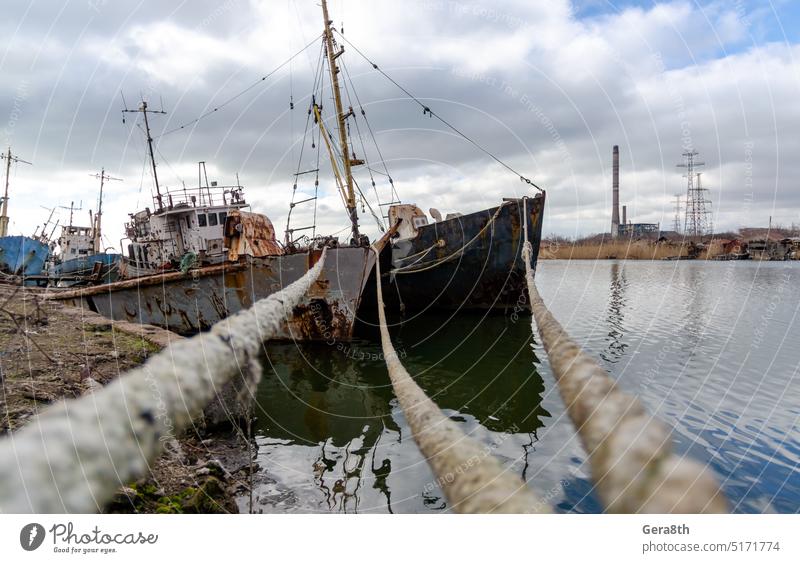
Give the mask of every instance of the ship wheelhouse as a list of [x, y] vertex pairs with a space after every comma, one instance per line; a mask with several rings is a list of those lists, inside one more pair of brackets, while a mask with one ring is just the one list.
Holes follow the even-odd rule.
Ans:
[[[227, 217], [232, 212], [249, 208], [241, 185], [220, 186], [215, 182], [207, 183], [196, 188], [168, 191], [159, 198], [154, 198], [156, 212], [146, 209], [130, 215], [131, 219], [126, 225], [126, 237], [130, 242], [122, 247], [127, 249], [125, 260], [127, 269], [125, 277], [134, 277], [177, 268], [186, 257], [200, 264], [213, 264], [225, 261], [224, 230]], [[167, 203], [159, 208], [159, 201]], [[204, 173], [204, 167], [202, 162], [201, 169]]]

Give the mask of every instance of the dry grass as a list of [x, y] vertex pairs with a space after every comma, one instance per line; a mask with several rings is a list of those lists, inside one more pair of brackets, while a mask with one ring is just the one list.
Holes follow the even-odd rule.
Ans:
[[[645, 241], [631, 241], [583, 244], [579, 243], [555, 244], [549, 244], [543, 240], [539, 255], [539, 259], [584, 259], [588, 260], [605, 259], [656, 260], [677, 256], [685, 256], [687, 252], [687, 245], [679, 243], [657, 243]], [[706, 258], [705, 252], [701, 257]]]

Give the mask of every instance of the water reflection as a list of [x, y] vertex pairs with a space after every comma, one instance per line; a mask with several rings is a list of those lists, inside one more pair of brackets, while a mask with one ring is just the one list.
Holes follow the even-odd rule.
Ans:
[[614, 260], [610, 266], [610, 278], [609, 299], [606, 316], [607, 330], [607, 348], [600, 353], [600, 357], [607, 362], [615, 363], [624, 355], [627, 345], [623, 340], [625, 332], [625, 322], [624, 311], [627, 300], [625, 294], [628, 283], [626, 278], [624, 265]]
[[[795, 336], [800, 328], [800, 294], [796, 291], [800, 262], [770, 263], [684, 261], [678, 262], [627, 262], [616, 267], [613, 262], [585, 263], [544, 263], [537, 275], [541, 293], [570, 333], [594, 355], [609, 354], [608, 342], [591, 336], [615, 331], [620, 322], [626, 345], [619, 360], [605, 365], [626, 391], [636, 394], [647, 407], [670, 427], [676, 452], [707, 464], [719, 480], [735, 512], [797, 512], [800, 508], [800, 440], [797, 415], [800, 398], [797, 382], [800, 353]], [[560, 509], [593, 512], [600, 507], [584, 504], [579, 485], [586, 474], [585, 453], [557, 447], [571, 436], [572, 429], [562, 427], [563, 405], [548, 403], [555, 416], [541, 442], [552, 456], [551, 464], [567, 476], [570, 469], [579, 474], [577, 482], [571, 481]], [[618, 295], [622, 297], [622, 314], [608, 304]], [[547, 364], [542, 365], [544, 381], [552, 381]]]
[[[376, 511], [399, 512], [440, 510], [446, 507], [438, 487], [424, 487], [434, 479], [413, 442], [404, 417], [396, 404], [378, 342], [368, 339], [345, 346], [270, 344], [264, 360], [266, 372], [257, 394], [258, 420], [255, 429], [264, 481], [257, 490], [258, 508], [264, 511], [326, 511], [349, 512]], [[544, 385], [536, 369], [528, 318], [514, 322], [503, 316], [455, 317], [427, 315], [397, 329], [392, 337], [405, 365], [416, 380], [452, 419], [514, 466], [514, 470], [526, 475], [542, 421], [550, 414], [540, 406]]]

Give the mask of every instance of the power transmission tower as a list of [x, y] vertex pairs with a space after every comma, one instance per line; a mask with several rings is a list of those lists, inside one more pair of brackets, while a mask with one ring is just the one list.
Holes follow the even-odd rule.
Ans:
[[709, 190], [702, 187], [701, 178], [702, 173], [697, 172], [696, 175], [696, 185], [695, 190], [697, 194], [697, 212], [703, 228], [701, 234], [709, 235], [713, 235], [712, 206], [711, 200], [708, 197]]
[[675, 213], [673, 223], [673, 229], [675, 233], [681, 233], [681, 222], [680, 218], [681, 206], [681, 194], [675, 194]]
[[[685, 209], [684, 230], [684, 235], [700, 237], [711, 232], [711, 210], [705, 205], [710, 203], [706, 196], [707, 190], [703, 189], [699, 181], [699, 174], [694, 171], [695, 167], [703, 166], [705, 162], [698, 162], [694, 159], [699, 153], [694, 150], [683, 152], [684, 162], [676, 166], [687, 169], [686, 175], [687, 181], [687, 192]], [[697, 185], [695, 181], [696, 175], [698, 179]]]

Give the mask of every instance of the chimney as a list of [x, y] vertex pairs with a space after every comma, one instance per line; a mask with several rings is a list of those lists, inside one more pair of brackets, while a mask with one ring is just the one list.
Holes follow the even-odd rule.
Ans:
[[616, 238], [618, 235], [618, 231], [620, 222], [619, 217], [619, 149], [617, 145], [613, 145], [613, 152], [612, 177], [612, 219], [611, 232], [612, 238]]
[[625, 225], [627, 224], [627, 220], [626, 205], [623, 205], [622, 208], [622, 224]]

